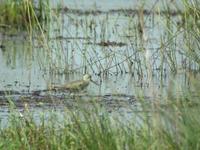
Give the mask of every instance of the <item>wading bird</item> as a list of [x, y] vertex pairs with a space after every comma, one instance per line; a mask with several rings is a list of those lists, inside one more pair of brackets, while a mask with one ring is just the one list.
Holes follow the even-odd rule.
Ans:
[[96, 82], [92, 80], [91, 75], [87, 74], [84, 75], [82, 80], [78, 80], [67, 83], [63, 85], [60, 85], [51, 87], [52, 90], [66, 90], [72, 92], [78, 92], [83, 90], [86, 89], [90, 82], [92, 82], [96, 84], [97, 84]]

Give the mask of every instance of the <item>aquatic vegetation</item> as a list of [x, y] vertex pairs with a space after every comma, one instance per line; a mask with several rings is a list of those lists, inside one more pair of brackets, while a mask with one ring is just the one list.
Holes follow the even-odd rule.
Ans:
[[0, 27], [8, 28], [8, 29], [12, 28], [30, 29], [35, 25], [38, 25], [38, 23], [47, 22], [49, 18], [49, 0], [45, 1], [39, 0], [37, 5], [34, 1], [35, 0], [5, 0], [0, 3], [0, 10], [1, 8], [0, 15], [1, 15], [0, 20]]
[[[200, 63], [200, 52], [199, 54], [200, 46], [199, 38], [200, 30], [200, 2], [195, 0], [191, 3], [188, 1], [184, 1], [184, 5], [186, 9], [183, 15], [182, 16], [183, 27], [185, 32], [184, 33], [184, 45], [186, 48], [186, 56], [188, 56], [195, 65], [199, 65]], [[192, 69], [193, 69], [191, 65], [190, 67]]]

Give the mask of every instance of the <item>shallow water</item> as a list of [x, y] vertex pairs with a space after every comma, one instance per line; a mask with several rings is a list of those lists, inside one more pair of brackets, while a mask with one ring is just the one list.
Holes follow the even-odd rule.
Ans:
[[[48, 108], [56, 107], [60, 110], [63, 106], [72, 107], [77, 104], [71, 97], [69, 93], [51, 93], [44, 93], [43, 97], [37, 97], [31, 93], [36, 90], [45, 90], [51, 85], [57, 85], [66, 83], [74, 80], [81, 79], [83, 74], [87, 72], [92, 75], [93, 80], [97, 81], [99, 85], [90, 84], [83, 96], [76, 95], [87, 105], [87, 99], [95, 99], [104, 103], [108, 110], [116, 111], [123, 110], [129, 111], [123, 104], [118, 105], [117, 99], [125, 103], [132, 108], [137, 104], [137, 98], [134, 96], [144, 95], [147, 100], [151, 100], [162, 95], [163, 96], [170, 94], [179, 94], [188, 87], [190, 79], [184, 69], [186, 64], [187, 60], [184, 54], [179, 54], [185, 45], [181, 43], [183, 38], [182, 30], [176, 28], [176, 24], [181, 20], [179, 15], [173, 17], [170, 26], [170, 32], [177, 33], [176, 41], [163, 50], [168, 51], [172, 46], [175, 52], [170, 52], [170, 56], [175, 57], [177, 67], [184, 71], [175, 75], [171, 73], [173, 68], [167, 64], [169, 60], [169, 55], [162, 56], [161, 49], [161, 43], [164, 42], [167, 46], [170, 38], [166, 25], [167, 20], [166, 16], [153, 14], [141, 16], [122, 9], [138, 9], [139, 3], [135, 1], [128, 0], [125, 2], [121, 0], [109, 1], [87, 1], [89, 0], [75, 1], [65, 0], [62, 6], [70, 9], [83, 10], [101, 10], [105, 13], [91, 13], [87, 14], [71, 13], [62, 10], [57, 17], [53, 17], [49, 26], [45, 26], [45, 40], [40, 32], [36, 31], [31, 37], [25, 33], [21, 32], [16, 32], [11, 34], [3, 29], [0, 30], [0, 91], [12, 91], [19, 92], [19, 94], [8, 96], [0, 95], [2, 101], [1, 112], [2, 116], [9, 115], [7, 104], [6, 99], [14, 99], [19, 108], [23, 108], [24, 102], [19, 101], [25, 97], [31, 101], [26, 101], [31, 107], [40, 112], [40, 107], [36, 107], [41, 102]], [[154, 6], [151, 0], [144, 5], [145, 9], [155, 7], [163, 5], [159, 3]], [[57, 103], [48, 103], [47, 101], [54, 98], [59, 99]], [[143, 30], [138, 32], [139, 24], [144, 21]], [[196, 70], [197, 64], [189, 64], [192, 70]], [[120, 11], [109, 12], [114, 9]], [[161, 57], [166, 60], [163, 63]], [[161, 69], [161, 63], [164, 67]]]

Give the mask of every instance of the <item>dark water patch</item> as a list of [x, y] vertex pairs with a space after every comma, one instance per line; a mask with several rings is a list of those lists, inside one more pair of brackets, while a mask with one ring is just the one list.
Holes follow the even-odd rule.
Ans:
[[1, 44], [0, 43], [0, 48], [1, 50], [5, 50], [5, 45]]
[[89, 10], [75, 9], [74, 9], [66, 7], [59, 9], [54, 9], [54, 11], [59, 11], [63, 13], [67, 13], [81, 15], [79, 16], [84, 15], [93, 15], [110, 14], [119, 14], [117, 13], [124, 14], [125, 16], [129, 15], [133, 15], [133, 16], [137, 15], [142, 11], [144, 15], [150, 15], [154, 14], [159, 15], [165, 15], [167, 14], [171, 16], [176, 16], [181, 15], [185, 12], [178, 10], [156, 10], [140, 9], [113, 9], [106, 11], [96, 9], [92, 10], [93, 9]]
[[126, 43], [113, 41], [102, 41], [98, 43], [92, 43], [90, 42], [85, 44], [89, 44], [96, 45], [106, 47], [110, 46], [113, 47], [122, 47], [128, 45]]
[[88, 40], [92, 38], [88, 37], [66, 37], [62, 36], [58, 36], [56, 37], [52, 37], [51, 40]]
[[17, 91], [7, 90], [9, 91], [0, 91], [0, 96], [13, 95], [19, 95], [21, 93]]

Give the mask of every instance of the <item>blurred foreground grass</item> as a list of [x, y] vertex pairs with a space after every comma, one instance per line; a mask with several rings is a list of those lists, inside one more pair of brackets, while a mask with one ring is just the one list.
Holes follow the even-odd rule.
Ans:
[[16, 110], [11, 101], [10, 114], [7, 125], [5, 127], [1, 127], [0, 136], [0, 149], [96, 149], [143, 149], [199, 149], [200, 141], [200, 115], [199, 103], [200, 93], [199, 95], [200, 86], [199, 81], [194, 80], [190, 90], [181, 94], [181, 96], [176, 97], [176, 96], [168, 98], [163, 104], [162, 99], [155, 99], [149, 104], [145, 104], [143, 99], [137, 99], [141, 103], [142, 111], [140, 112], [132, 111], [130, 118], [125, 115], [119, 116], [110, 114], [103, 108], [98, 106], [98, 104], [94, 104], [93, 109], [81, 109], [76, 111], [72, 111], [66, 108], [61, 114], [55, 111], [49, 111], [48, 115], [43, 111], [36, 120], [26, 104], [23, 114]]

